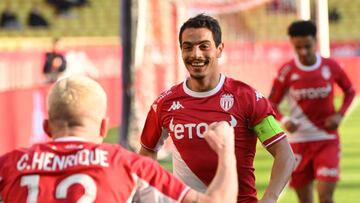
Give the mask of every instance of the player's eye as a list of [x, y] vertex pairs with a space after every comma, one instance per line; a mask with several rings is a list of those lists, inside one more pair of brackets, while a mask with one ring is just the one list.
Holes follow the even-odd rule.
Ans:
[[206, 44], [201, 44], [200, 47], [200, 49], [205, 50], [209, 49], [210, 47], [210, 45]]
[[192, 50], [192, 46], [188, 45], [183, 45], [182, 50], [187, 51], [191, 51]]

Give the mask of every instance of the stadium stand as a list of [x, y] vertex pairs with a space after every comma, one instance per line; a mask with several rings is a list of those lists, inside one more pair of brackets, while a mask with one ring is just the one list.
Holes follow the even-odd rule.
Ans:
[[[53, 25], [51, 29], [47, 30], [43, 29], [32, 29], [28, 27], [24, 27], [24, 29], [17, 31], [9, 31], [0, 29], [0, 37], [56, 37], [63, 36], [61, 37], [74, 36], [119, 36], [119, 1], [105, 0], [99, 1], [93, 0], [89, 1], [89, 6], [77, 7], [72, 8], [72, 17], [62, 17], [56, 15], [52, 6], [41, 0], [30, 1], [12, 0], [12, 8], [18, 13], [20, 21], [25, 24], [27, 16], [34, 3], [37, 3], [43, 14], [50, 22]], [[4, 9], [6, 5], [6, 1], [0, 1], [0, 10]]]

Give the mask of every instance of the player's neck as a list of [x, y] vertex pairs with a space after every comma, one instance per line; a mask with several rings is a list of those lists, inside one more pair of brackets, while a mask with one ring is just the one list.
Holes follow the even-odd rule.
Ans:
[[314, 55], [311, 57], [312, 58], [304, 61], [300, 61], [302, 65], [304, 65], [306, 67], [311, 66], [315, 64], [316, 64], [317, 60], [317, 56], [315, 55]]
[[99, 143], [99, 141], [97, 138], [101, 137], [99, 136], [97, 136], [95, 132], [86, 128], [80, 127], [73, 127], [75, 128], [71, 128], [65, 129], [57, 130], [51, 133], [53, 135], [51, 136], [54, 140], [55, 139], [66, 137], [76, 137], [85, 139], [89, 141], [90, 142]]
[[212, 77], [205, 77], [201, 79], [190, 77], [189, 78], [186, 82], [187, 87], [191, 90], [197, 92], [204, 92], [209, 91], [215, 88], [219, 82], [220, 80], [221, 75], [220, 73], [215, 75]]

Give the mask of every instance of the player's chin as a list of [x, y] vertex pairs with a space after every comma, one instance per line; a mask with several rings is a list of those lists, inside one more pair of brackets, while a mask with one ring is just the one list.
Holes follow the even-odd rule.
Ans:
[[205, 68], [201, 68], [195, 67], [197, 68], [192, 67], [188, 67], [188, 71], [191, 76], [193, 77], [197, 76], [196, 77], [205, 75], [206, 71], [206, 70]]
[[195, 72], [194, 74], [194, 72], [190, 72], [190, 76], [195, 79], [200, 80], [205, 78], [206, 74], [204, 73]]

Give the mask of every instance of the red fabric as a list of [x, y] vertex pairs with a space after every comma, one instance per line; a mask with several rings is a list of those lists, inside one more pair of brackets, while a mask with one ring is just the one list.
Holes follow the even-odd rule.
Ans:
[[329, 141], [322, 141], [299, 143], [291, 143], [291, 146], [296, 158], [297, 166], [292, 174], [290, 186], [296, 188], [304, 186], [315, 179], [323, 181], [336, 182], [339, 178], [339, 172], [340, 148], [338, 140], [331, 140]]
[[[270, 100], [276, 108], [282, 100], [287, 96], [289, 98], [290, 108], [290, 116], [300, 122], [303, 127], [304, 131], [298, 131], [303, 134], [300, 136], [307, 136], [311, 139], [310, 135], [315, 137], [315, 131], [306, 131], [305, 128], [311, 128], [313, 126], [319, 129], [318, 132], [322, 131], [337, 135], [337, 131], [325, 129], [325, 122], [327, 118], [335, 113], [334, 100], [334, 87], [335, 85], [339, 86], [345, 95], [344, 102], [340, 110], [340, 114], [344, 114], [350, 105], [355, 95], [354, 87], [348, 77], [336, 61], [332, 59], [319, 57], [317, 63], [311, 67], [302, 67], [296, 60], [292, 60], [284, 64], [279, 71], [277, 76], [274, 80], [273, 88], [270, 95]], [[282, 117], [281, 113], [277, 111], [278, 119]], [[305, 123], [312, 124], [306, 127], [305, 127]], [[327, 139], [328, 137], [324, 137], [318, 139]]]
[[140, 202], [151, 202], [156, 196], [158, 200], [166, 201], [173, 200], [181, 201], [188, 188], [152, 159], [146, 158], [125, 150], [118, 145], [102, 144], [97, 144], [80, 141], [58, 141], [33, 145], [31, 148], [15, 150], [0, 158], [0, 192], [1, 196], [5, 202], [23, 202], [30, 201], [32, 195], [34, 195], [31, 202], [51, 202], [58, 203], [78, 201], [80, 197], [87, 197], [86, 202], [128, 202], [132, 197], [134, 190], [139, 191], [139, 195], [146, 187], [146, 195], [150, 192], [154, 192], [155, 196], [151, 196], [143, 195]]
[[[269, 115], [273, 115], [274, 113], [269, 102], [258, 92], [246, 84], [227, 77], [222, 85], [221, 81], [212, 93], [207, 92], [203, 93], [192, 93], [181, 84], [176, 85], [167, 91], [160, 95], [158, 99], [152, 105], [147, 117], [141, 138], [142, 145], [146, 148], [156, 151], [160, 147], [164, 137], [163, 130], [167, 131], [171, 137], [175, 146], [181, 157], [180, 160], [173, 160], [174, 165], [186, 163], [180, 167], [174, 167], [174, 174], [186, 174], [179, 177], [190, 186], [194, 186], [188, 183], [197, 184], [200, 178], [201, 184], [209, 185], [216, 172], [217, 161], [217, 157], [203, 138], [203, 134], [206, 130], [209, 124], [216, 121], [228, 121], [235, 129], [235, 149], [238, 162], [239, 194], [238, 198], [240, 202], [256, 202], [256, 196], [255, 181], [253, 163], [256, 147], [257, 137], [251, 128]], [[192, 173], [196, 175], [196, 179], [188, 176], [184, 170], [184, 168], [189, 168]]]

